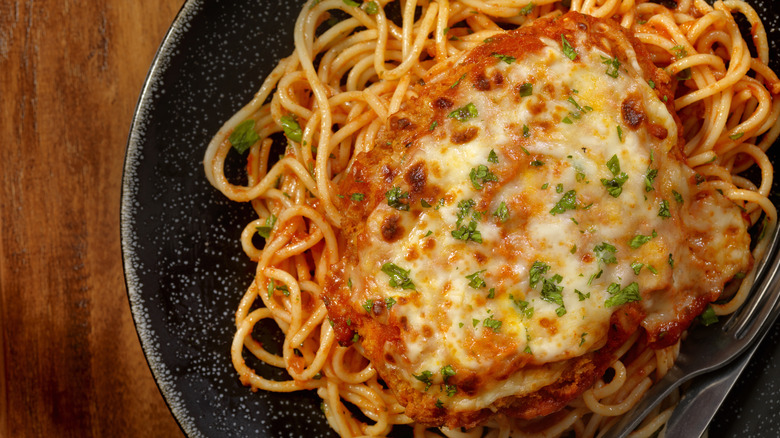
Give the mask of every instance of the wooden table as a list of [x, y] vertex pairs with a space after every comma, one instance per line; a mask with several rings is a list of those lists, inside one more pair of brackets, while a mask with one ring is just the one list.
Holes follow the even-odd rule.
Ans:
[[73, 2], [49, 0], [35, 2], [0, 0], [0, 237], [0, 437], [183, 437], [160, 395], [145, 360], [133, 325], [123, 277], [119, 225], [120, 195], [123, 158], [133, 111], [152, 57], [184, 0], [102, 0]]

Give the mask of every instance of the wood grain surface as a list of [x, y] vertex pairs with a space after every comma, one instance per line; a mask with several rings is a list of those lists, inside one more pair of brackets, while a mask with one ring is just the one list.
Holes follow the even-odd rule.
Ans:
[[133, 111], [153, 55], [184, 0], [0, 1], [0, 328], [0, 437], [183, 437], [160, 394], [145, 361], [132, 321], [122, 270], [119, 224], [120, 192], [124, 152]]

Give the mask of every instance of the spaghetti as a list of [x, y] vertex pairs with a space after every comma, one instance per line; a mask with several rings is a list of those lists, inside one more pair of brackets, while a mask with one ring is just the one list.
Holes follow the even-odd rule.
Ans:
[[[418, 437], [438, 434], [414, 423], [357, 348], [339, 346], [320, 295], [330, 267], [338, 261], [342, 247], [338, 233], [345, 220], [334, 204], [335, 185], [359, 153], [370, 150], [388, 117], [416, 95], [414, 84], [434, 77], [450, 68], [464, 53], [506, 29], [525, 25], [538, 18], [559, 16], [570, 9], [597, 17], [612, 17], [644, 43], [654, 63], [673, 76], [674, 105], [681, 119], [688, 165], [703, 177], [702, 183], [720, 191], [743, 208], [751, 223], [774, 228], [778, 214], [768, 198], [774, 172], [765, 152], [780, 135], [780, 81], [767, 65], [769, 56], [766, 33], [755, 11], [741, 0], [717, 1], [713, 7], [701, 0], [679, 0], [674, 10], [655, 3], [627, 0], [572, 0], [569, 8], [556, 1], [406, 1], [398, 3], [373, 0], [360, 4], [349, 0], [312, 0], [304, 6], [295, 24], [295, 52], [276, 66], [251, 101], [228, 120], [210, 143], [203, 162], [208, 180], [231, 200], [252, 203], [258, 217], [247, 225], [241, 235], [243, 250], [257, 265], [255, 278], [239, 303], [231, 355], [242, 382], [254, 389], [282, 392], [316, 389], [330, 425], [342, 436], [387, 435], [395, 424], [410, 424]], [[629, 410], [649, 387], [673, 366], [680, 344], [658, 350], [648, 349], [638, 331], [614, 354], [621, 359], [612, 364], [606, 376], [560, 412], [532, 421], [500, 417], [470, 431], [440, 429], [445, 436], [557, 436], [569, 430], [582, 437], [596, 436]], [[269, 318], [285, 333], [281, 356], [267, 352], [251, 335], [256, 323]], [[242, 145], [248, 149], [246, 186], [232, 183], [224, 174], [225, 160], [232, 149]], [[292, 380], [276, 381], [261, 377], [244, 362], [245, 353], [287, 371]], [[674, 396], [636, 431], [636, 436], [651, 436], [667, 421], [675, 403]], [[753, 272], [729, 301], [712, 305], [717, 315], [732, 313], [746, 299]], [[271, 157], [272, 135], [281, 132], [287, 136], [285, 155], [275, 162]], [[754, 58], [733, 15], [743, 15], [750, 24]], [[760, 174], [755, 183], [742, 174], [755, 164]], [[768, 243], [766, 238], [755, 245], [754, 258], [760, 259]], [[261, 249], [252, 240], [258, 233], [267, 239]], [[364, 418], [355, 418], [348, 405], [358, 408]]]

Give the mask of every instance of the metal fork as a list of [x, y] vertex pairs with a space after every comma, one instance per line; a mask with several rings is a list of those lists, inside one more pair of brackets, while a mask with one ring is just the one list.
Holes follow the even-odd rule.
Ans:
[[699, 327], [689, 331], [688, 336], [682, 344], [675, 364], [659, 382], [655, 383], [633, 410], [624, 415], [622, 419], [607, 430], [600, 438], [623, 438], [633, 431], [650, 411], [676, 388], [692, 378], [725, 366], [744, 352], [771, 327], [780, 312], [780, 255], [777, 247], [780, 234], [780, 227], [775, 227], [769, 249], [756, 273], [753, 287], [748, 299], [738, 311], [725, 321], [706, 327]]

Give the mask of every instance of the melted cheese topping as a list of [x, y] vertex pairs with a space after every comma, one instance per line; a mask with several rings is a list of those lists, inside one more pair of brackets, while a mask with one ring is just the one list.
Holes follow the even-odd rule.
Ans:
[[[606, 345], [610, 315], [624, 302], [639, 301], [647, 313], [645, 328], [656, 331], [679, 315], [679, 301], [665, 299], [670, 290], [682, 290], [703, 281], [697, 252], [688, 243], [688, 227], [700, 227], [700, 236], [720, 236], [721, 241], [703, 243], [702, 250], [717, 269], [726, 270], [712, 283], [734, 275], [748, 260], [746, 227], [737, 209], [713, 195], [695, 197], [694, 172], [670, 156], [678, 138], [675, 120], [642, 76], [635, 57], [616, 66], [602, 50], [579, 51], [576, 62], [568, 58], [558, 41], [543, 39], [545, 47], [519, 61], [499, 59], [485, 70], [485, 77], [503, 77], [502, 85], [483, 92], [462, 86], [449, 117], [421, 138], [405, 158], [405, 166], [423, 166], [428, 187], [437, 187], [442, 196], [414, 203], [408, 211], [400, 211], [387, 202], [380, 203], [370, 215], [360, 238], [361, 251], [358, 263], [345, 269], [345, 277], [354, 282], [353, 305], [368, 308], [377, 299], [389, 304], [389, 319], [401, 328], [402, 344], [385, 344], [385, 357], [392, 356], [389, 366], [424, 392], [432, 383], [447, 406], [457, 410], [484, 408], [501, 397], [532, 392], [559, 379], [565, 362]], [[460, 375], [490, 375], [494, 378], [468, 394], [454, 386], [446, 397], [449, 369]], [[404, 233], [389, 242], [384, 231], [389, 221]], [[389, 272], [394, 266], [412, 282], [403, 288]], [[631, 127], [632, 108], [639, 108], [645, 123]], [[409, 190], [398, 177], [396, 184], [401, 195]]]

